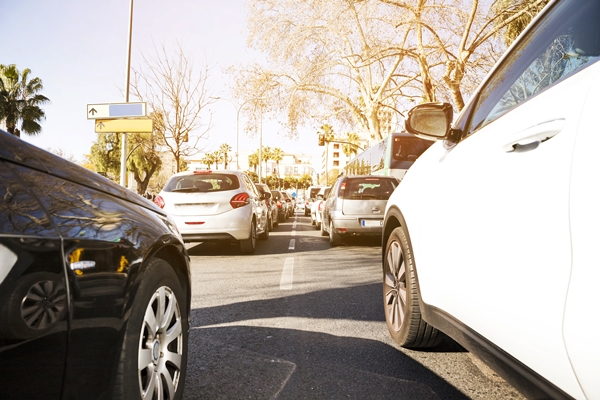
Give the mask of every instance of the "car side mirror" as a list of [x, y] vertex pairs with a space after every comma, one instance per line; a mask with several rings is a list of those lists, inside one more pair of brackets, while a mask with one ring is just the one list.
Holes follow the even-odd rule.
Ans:
[[414, 107], [409, 111], [405, 123], [405, 127], [408, 132], [416, 136], [429, 140], [445, 140], [449, 138], [452, 132], [451, 125], [453, 117], [453, 109], [451, 104], [447, 103], [424, 103]]

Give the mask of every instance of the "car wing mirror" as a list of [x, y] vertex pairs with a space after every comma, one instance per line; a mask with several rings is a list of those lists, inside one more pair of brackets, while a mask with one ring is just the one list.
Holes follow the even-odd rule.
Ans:
[[452, 132], [451, 125], [453, 117], [453, 109], [450, 103], [426, 103], [415, 106], [409, 111], [405, 123], [405, 127], [408, 132], [416, 136], [429, 140], [444, 140], [448, 139]]

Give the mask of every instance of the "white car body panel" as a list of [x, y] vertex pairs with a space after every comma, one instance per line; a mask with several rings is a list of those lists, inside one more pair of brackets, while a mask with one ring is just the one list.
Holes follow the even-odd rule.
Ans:
[[600, 399], [600, 347], [596, 344], [600, 330], [600, 319], [597, 314], [600, 307], [600, 291], [597, 286], [600, 281], [600, 268], [597, 251], [600, 241], [600, 191], [597, 184], [600, 167], [600, 158], [597, 153], [600, 148], [600, 130], [598, 122], [598, 111], [600, 107], [600, 74], [596, 74], [584, 106], [575, 145], [572, 173], [570, 207], [573, 268], [570, 279], [564, 319], [564, 339], [571, 363], [587, 399]]
[[[600, 72], [600, 65], [596, 64], [541, 93], [483, 128], [447, 152], [440, 144], [433, 145], [412, 167], [393, 197], [402, 211], [410, 230], [422, 297], [426, 303], [438, 307], [467, 325], [524, 363], [551, 382], [560, 382], [560, 388], [577, 398], [584, 397], [573, 372], [563, 334], [563, 319], [571, 275], [570, 199], [569, 194], [572, 154], [581, 111], [591, 79]], [[520, 153], [506, 152], [502, 149], [520, 133], [546, 121], [551, 128], [561, 128], [560, 132], [534, 150]], [[462, 215], [478, 215], [480, 218], [463, 219]], [[505, 252], [497, 252], [498, 243], [502, 243]], [[573, 308], [585, 300], [573, 299]], [[508, 199], [505, 194], [507, 190], [516, 194]], [[557, 102], [556, 98], [567, 98], [569, 102]], [[537, 116], [533, 124], [531, 115]]]

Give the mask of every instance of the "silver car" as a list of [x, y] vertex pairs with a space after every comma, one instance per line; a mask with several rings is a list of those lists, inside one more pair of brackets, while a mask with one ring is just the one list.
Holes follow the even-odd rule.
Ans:
[[341, 244], [344, 238], [351, 236], [382, 236], [382, 231], [384, 214], [388, 199], [399, 183], [397, 178], [388, 176], [359, 175], [361, 176], [342, 176], [337, 179], [326, 198], [323, 205], [321, 229], [323, 234], [329, 234], [330, 246], [336, 246]]
[[229, 170], [212, 171], [207, 170], [181, 172], [173, 175], [156, 198], [154, 202], [173, 218], [185, 242], [228, 241], [239, 243], [241, 253], [250, 254], [255, 251], [257, 238], [264, 240], [269, 238], [268, 221], [268, 210], [264, 201], [266, 194], [261, 195], [254, 184], [244, 172]]

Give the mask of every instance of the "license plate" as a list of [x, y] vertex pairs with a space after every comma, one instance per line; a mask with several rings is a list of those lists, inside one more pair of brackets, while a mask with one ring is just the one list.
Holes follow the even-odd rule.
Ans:
[[382, 227], [383, 225], [383, 220], [367, 220], [363, 219], [362, 221], [361, 219], [361, 226], [364, 227]]

